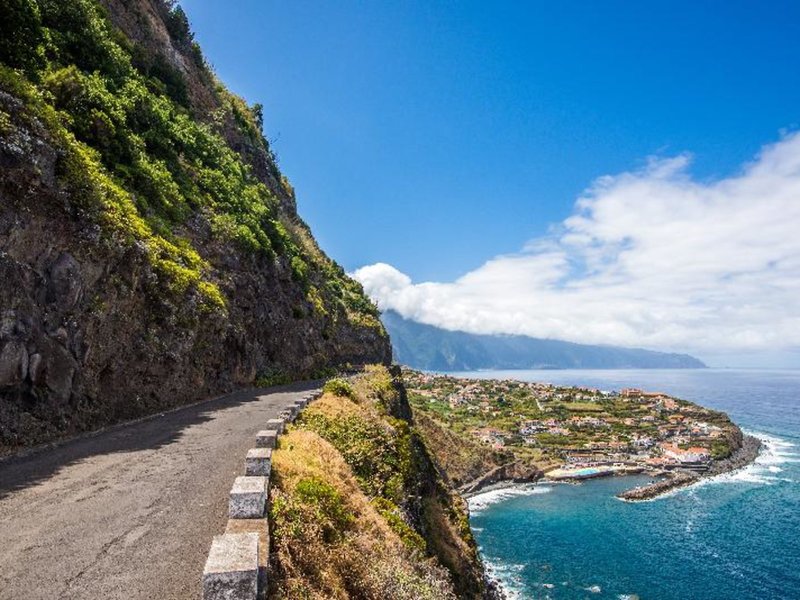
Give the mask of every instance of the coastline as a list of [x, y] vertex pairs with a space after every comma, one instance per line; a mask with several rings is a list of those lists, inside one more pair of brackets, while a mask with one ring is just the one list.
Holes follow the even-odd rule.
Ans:
[[461, 497], [465, 499], [490, 490], [508, 487], [514, 484], [527, 483], [533, 483], [542, 479], [544, 473], [538, 466], [525, 464], [523, 461], [517, 460], [494, 468], [473, 480], [460, 486], [457, 491]]
[[[800, 476], [800, 431], [795, 408], [799, 378], [793, 374], [789, 384], [777, 389], [772, 373], [759, 373], [728, 377], [725, 373], [673, 383], [685, 396], [700, 395], [710, 405], [727, 409], [735, 426], [726, 431], [730, 458], [714, 460], [703, 477], [685, 487], [671, 485], [648, 500], [627, 502], [614, 497], [621, 492], [665, 477], [659, 463], [634, 478], [599, 480], [595, 485], [567, 487], [551, 485], [546, 477], [527, 485], [501, 480], [468, 495], [472, 526], [490, 577], [500, 582], [509, 597], [539, 597], [550, 593], [544, 584], [567, 582], [577, 598], [592, 596], [581, 591], [585, 585], [596, 582], [603, 587], [603, 597], [629, 597], [633, 593], [663, 589], [689, 598], [696, 589], [725, 585], [726, 596], [733, 597], [741, 585], [756, 598], [764, 591], [758, 575], [774, 567], [778, 573], [792, 573], [791, 560], [783, 560], [798, 548], [784, 537], [787, 501], [796, 501]], [[734, 565], [747, 576], [747, 583], [726, 579], [730, 565], [709, 554], [697, 555], [695, 541], [701, 542], [704, 548], [727, 548], [732, 535], [754, 550], [737, 554]], [[616, 541], [622, 527], [627, 539], [648, 540], [647, 552], [639, 552], [640, 544], [615, 545], [611, 554], [604, 552], [605, 543]], [[547, 541], [564, 530], [567, 523], [572, 537], [557, 546]], [[754, 547], [773, 548], [780, 551], [780, 564]], [[625, 384], [636, 375], [618, 375], [606, 387]], [[568, 563], [574, 553], [572, 542], [581, 549], [581, 564]], [[665, 588], [662, 573], [678, 583]], [[778, 582], [769, 582], [776, 594], [782, 588]], [[594, 509], [610, 518], [593, 518]], [[625, 560], [606, 560], [618, 552]], [[753, 397], [765, 398], [763, 405], [754, 402]], [[693, 577], [684, 578], [688, 564]], [[592, 527], [579, 526], [588, 519]]]
[[540, 478], [527, 480], [506, 479], [494, 481], [481, 487], [474, 488], [467, 491], [459, 491], [459, 496], [466, 501], [475, 497], [489, 492], [515, 488], [522, 485], [544, 483], [553, 483], [541, 477]]
[[[668, 477], [648, 485], [621, 492], [617, 497], [627, 502], [646, 502], [678, 489], [689, 486], [700, 481], [724, 474], [733, 472], [746, 467], [754, 462], [764, 447], [763, 441], [752, 435], [742, 433], [742, 444], [730, 457], [714, 462], [706, 473], [700, 474], [684, 471], [653, 471], [652, 476]], [[567, 484], [576, 485], [584, 480], [549, 479], [540, 471], [539, 476], [525, 480], [510, 478], [500, 480], [483, 477], [476, 480], [484, 485], [475, 485], [468, 491], [458, 491], [469, 508], [469, 500], [482, 494], [518, 489], [527, 485], [534, 486], [544, 484]], [[496, 600], [509, 600], [509, 592], [504, 586], [502, 579], [493, 573], [485, 572], [485, 581], [490, 594]], [[628, 473], [619, 472], [602, 475], [606, 477], [624, 476]]]
[[[632, 502], [650, 500], [674, 490], [691, 485], [702, 480], [739, 470], [753, 463], [763, 447], [763, 442], [757, 437], [747, 434], [742, 434], [742, 445], [730, 457], [714, 462], [706, 473], [700, 474], [683, 470], [669, 471], [653, 471], [648, 474], [654, 477], [665, 477], [650, 484], [622, 492], [617, 496], [621, 499]], [[513, 488], [526, 484], [576, 484], [583, 480], [548, 479], [540, 470], [537, 475], [527, 478], [510, 477], [497, 479], [484, 476], [458, 490], [460, 497], [466, 501], [476, 496], [489, 492]], [[629, 472], [615, 472], [601, 475], [597, 477], [616, 477], [629, 475]]]
[[662, 479], [645, 486], [638, 487], [620, 493], [616, 496], [623, 500], [633, 502], [651, 500], [671, 491], [694, 484], [702, 480], [739, 470], [753, 463], [759, 455], [763, 445], [761, 440], [751, 435], [743, 434], [742, 444], [730, 457], [714, 462], [707, 472], [701, 474], [685, 471], [665, 472], [661, 471], [653, 473], [654, 476], [666, 476], [666, 479]]

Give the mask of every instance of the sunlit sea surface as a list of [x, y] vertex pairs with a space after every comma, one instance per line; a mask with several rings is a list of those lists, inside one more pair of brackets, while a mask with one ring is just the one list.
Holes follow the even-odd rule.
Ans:
[[652, 501], [633, 504], [616, 499], [614, 494], [648, 480], [645, 476], [591, 480], [578, 485], [560, 484], [523, 485], [484, 493], [470, 499], [471, 522], [486, 564], [511, 598], [593, 599], [638, 597], [643, 600], [692, 599], [800, 599], [800, 371], [770, 370], [708, 370], [514, 371], [483, 371], [456, 375], [487, 378], [509, 378], [612, 390], [630, 387], [661, 391], [724, 411], [746, 431], [764, 440], [764, 449], [756, 463], [734, 473], [719, 476]]

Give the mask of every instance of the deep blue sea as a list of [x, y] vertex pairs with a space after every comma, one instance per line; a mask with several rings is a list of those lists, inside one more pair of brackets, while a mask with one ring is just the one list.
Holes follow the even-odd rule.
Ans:
[[511, 598], [593, 599], [638, 597], [643, 600], [701, 599], [800, 599], [800, 370], [708, 370], [522, 371], [487, 371], [458, 375], [489, 378], [507, 378], [594, 387], [605, 390], [633, 387], [661, 391], [724, 411], [746, 431], [764, 440], [765, 446], [756, 463], [737, 472], [720, 476], [648, 502], [630, 503], [616, 499], [614, 494], [647, 480], [644, 476], [594, 480], [578, 484], [536, 484], [486, 492], [470, 500], [472, 526], [487, 565]]

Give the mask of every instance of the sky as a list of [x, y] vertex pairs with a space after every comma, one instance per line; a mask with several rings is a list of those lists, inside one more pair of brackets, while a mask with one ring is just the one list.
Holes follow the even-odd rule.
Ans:
[[358, 278], [380, 306], [430, 324], [482, 333], [518, 333], [581, 342], [617, 344], [693, 353], [718, 366], [800, 366], [800, 137], [800, 5], [796, 2], [348, 2], [182, 0], [209, 63], [233, 91], [264, 106], [265, 133], [297, 192], [299, 208], [324, 250]]

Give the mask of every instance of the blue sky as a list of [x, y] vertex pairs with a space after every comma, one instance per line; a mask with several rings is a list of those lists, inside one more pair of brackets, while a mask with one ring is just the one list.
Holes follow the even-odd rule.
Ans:
[[[516, 255], [549, 240], [576, 211], [575, 202], [602, 177], [647, 171], [654, 160], [668, 160], [690, 153], [692, 158], [669, 176], [708, 186], [743, 173], [765, 145], [776, 143], [800, 126], [800, 5], [796, 2], [435, 2], [290, 2], [187, 0], [182, 2], [207, 57], [223, 81], [249, 101], [264, 103], [265, 131], [297, 192], [300, 210], [325, 250], [349, 270], [384, 262], [416, 282], [451, 283], [481, 268], [498, 256]], [[686, 348], [677, 337], [675, 344], [654, 339], [652, 345]], [[563, 271], [552, 286], [570, 283]], [[611, 334], [609, 342], [627, 341]]]

